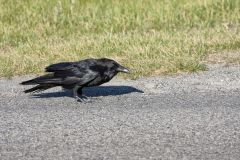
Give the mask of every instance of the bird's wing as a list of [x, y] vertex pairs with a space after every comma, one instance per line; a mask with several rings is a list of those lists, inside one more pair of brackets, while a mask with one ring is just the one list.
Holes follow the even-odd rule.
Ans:
[[74, 84], [83, 85], [89, 83], [99, 76], [99, 73], [90, 69], [90, 66], [92, 66], [92, 64], [84, 62], [80, 63], [72, 62], [63, 62], [61, 63], [55, 64], [49, 65], [51, 66], [46, 67], [46, 71], [49, 72], [53, 72], [54, 76], [50, 79], [45, 80], [38, 83], [51, 83], [61, 85], [70, 85]]
[[50, 72], [63, 71], [71, 69], [74, 64], [74, 62], [60, 62], [62, 63], [58, 63], [47, 66], [45, 69], [46, 72]]
[[75, 67], [75, 68], [82, 69], [86, 69], [90, 67], [91, 66], [96, 64], [96, 60], [94, 59], [84, 59], [86, 60], [82, 60], [77, 62], [62, 62], [54, 64], [52, 64], [46, 67], [45, 70], [47, 72], [65, 71], [70, 69], [70, 70]]
[[69, 71], [68, 75], [70, 76], [65, 76], [65, 78], [63, 78], [62, 83], [62, 84], [67, 85], [74, 84], [83, 85], [87, 84], [91, 82], [99, 76], [100, 75], [96, 72], [90, 71], [92, 70], [87, 70], [83, 72], [78, 70], [74, 68], [71, 70], [71, 74]]

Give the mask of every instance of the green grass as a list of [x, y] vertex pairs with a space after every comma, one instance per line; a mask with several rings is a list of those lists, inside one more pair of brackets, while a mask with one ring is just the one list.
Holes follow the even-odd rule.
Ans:
[[73, 61], [85, 58], [94, 57], [107, 57], [112, 58], [129, 67], [132, 72], [129, 78], [136, 78], [143, 76], [172, 73], [183, 71], [191, 72], [205, 69], [202, 62], [208, 54], [230, 50], [240, 50], [240, 42], [239, 26], [240, 18], [240, 1], [238, 0], [167, 0], [76, 0], [28, 0], [20, 1], [0, 0], [0, 77], [37, 73], [41, 73], [46, 65], [56, 62], [63, 61]]

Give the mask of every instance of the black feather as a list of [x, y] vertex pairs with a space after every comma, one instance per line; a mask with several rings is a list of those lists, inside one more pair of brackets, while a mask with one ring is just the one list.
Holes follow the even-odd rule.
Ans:
[[34, 87], [25, 91], [25, 93], [36, 91], [45, 90], [57, 86], [61, 86], [67, 89], [73, 89], [73, 93], [81, 93], [81, 89], [84, 87], [88, 87], [100, 85], [109, 81], [119, 72], [128, 72], [128, 70], [113, 60], [105, 58], [100, 59], [87, 59], [76, 62], [63, 62], [50, 65], [44, 69], [47, 72], [51, 72], [51, 73], [20, 83], [23, 85], [38, 85]]
[[38, 85], [34, 87], [24, 91], [25, 93], [36, 92], [42, 91], [50, 88], [55, 87], [55, 85], [43, 84], [39, 84], [41, 85]]

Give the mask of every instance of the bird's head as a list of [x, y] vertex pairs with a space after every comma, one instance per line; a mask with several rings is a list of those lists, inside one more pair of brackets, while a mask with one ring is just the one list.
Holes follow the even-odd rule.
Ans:
[[111, 72], [113, 72], [117, 74], [119, 72], [125, 73], [129, 73], [129, 72], [128, 68], [124, 67], [115, 61], [110, 59], [104, 58], [101, 60], [104, 61], [107, 66]]

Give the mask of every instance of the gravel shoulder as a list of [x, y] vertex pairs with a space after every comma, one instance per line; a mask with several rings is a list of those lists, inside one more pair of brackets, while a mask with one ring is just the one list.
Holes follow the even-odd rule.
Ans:
[[0, 79], [0, 155], [0, 159], [115, 159], [217, 159], [240, 159], [240, 66], [211, 66], [208, 71], [190, 74], [144, 78], [137, 80], [126, 80], [116, 79], [100, 87], [85, 89], [84, 93], [91, 98], [91, 102], [81, 103], [70, 97], [70, 93], [62, 91], [59, 87], [34, 95], [25, 94], [21, 91], [29, 87], [18, 85], [22, 81], [30, 77], [15, 77], [11, 79]]

